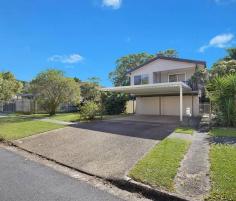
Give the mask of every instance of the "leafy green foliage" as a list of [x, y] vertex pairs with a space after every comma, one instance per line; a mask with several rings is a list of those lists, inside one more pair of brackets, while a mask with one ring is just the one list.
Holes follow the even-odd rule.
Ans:
[[95, 77], [91, 77], [93, 78], [89, 78], [87, 82], [82, 82], [80, 83], [80, 87], [82, 99], [83, 102], [91, 101], [95, 101], [97, 104], [100, 100], [100, 93], [99, 89], [100, 87], [99, 85], [100, 79]]
[[6, 101], [11, 99], [17, 93], [19, 93], [22, 88], [22, 86], [21, 82], [17, 81], [12, 73], [8, 72], [0, 72], [0, 101]]
[[213, 104], [215, 112], [216, 112], [217, 116], [218, 123], [224, 126], [235, 126], [236, 124], [236, 104], [235, 100], [236, 94], [236, 75], [235, 73], [233, 74], [229, 74], [222, 77], [217, 77], [209, 81], [208, 86], [207, 84], [207, 89], [209, 97]]
[[190, 142], [180, 139], [176, 138], [170, 139], [167, 138], [159, 143], [142, 159], [136, 164], [128, 175], [138, 181], [154, 186], [160, 187], [170, 191], [174, 191], [174, 179], [177, 173], [180, 163], [188, 149]]
[[174, 57], [174, 58], [178, 57], [178, 52], [176, 50], [172, 49], [166, 49], [168, 50], [160, 51], [156, 54], [163, 56], [170, 57]]
[[126, 108], [126, 103], [129, 99], [129, 96], [125, 94], [122, 93], [106, 92], [102, 94], [102, 102], [103, 112], [106, 114], [111, 115], [115, 115], [120, 114], [125, 112]]
[[83, 119], [87, 119], [91, 120], [95, 118], [99, 111], [99, 107], [98, 106], [95, 102], [91, 101], [86, 102], [83, 106], [82, 106], [80, 111], [81, 115], [81, 116]]
[[224, 59], [225, 60], [236, 60], [236, 47], [232, 48], [230, 48], [226, 49], [226, 50], [228, 54]]
[[56, 111], [56, 110], [60, 103], [79, 103], [80, 97], [80, 88], [78, 84], [79, 83], [76, 83], [74, 79], [65, 77], [63, 72], [58, 70], [51, 69], [42, 72], [38, 74], [36, 78], [31, 82], [31, 88], [32, 92], [36, 95], [38, 102], [50, 115], [54, 115]]
[[211, 70], [210, 71], [211, 78], [213, 78], [219, 76], [223, 76], [227, 74], [234, 73], [236, 73], [236, 60], [222, 60], [220, 61], [219, 61], [213, 65]]

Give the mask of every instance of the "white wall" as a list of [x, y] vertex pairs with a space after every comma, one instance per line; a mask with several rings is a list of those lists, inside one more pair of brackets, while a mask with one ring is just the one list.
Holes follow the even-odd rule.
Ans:
[[[179, 96], [164, 96], [162, 97], [136, 97], [136, 114], [151, 115], [162, 115], [179, 116], [180, 112], [179, 111]], [[193, 112], [192, 109], [192, 96], [183, 96], [183, 115], [186, 115], [186, 108], [190, 108], [193, 113], [194, 117], [199, 115], [199, 100], [198, 96], [193, 96]], [[161, 111], [159, 110], [160, 106], [159, 102], [160, 100], [161, 98]]]
[[[168, 74], [178, 73], [182, 73], [186, 72], [186, 80], [190, 78], [195, 71], [196, 64], [192, 63], [183, 62], [177, 61], [172, 61], [168, 60], [158, 59], [132, 72], [131, 73], [130, 77], [131, 81], [131, 85], [135, 84], [134, 83], [134, 77], [135, 75], [148, 74], [149, 76], [149, 82], [150, 84], [153, 83], [153, 72], [163, 71], [162, 74], [162, 82], [168, 82]], [[204, 66], [198, 64], [198, 66], [204, 68]]]

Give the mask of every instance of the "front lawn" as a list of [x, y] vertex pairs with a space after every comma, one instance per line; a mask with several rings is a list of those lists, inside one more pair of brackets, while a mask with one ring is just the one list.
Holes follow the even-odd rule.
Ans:
[[146, 156], [137, 163], [129, 173], [129, 176], [135, 180], [157, 187], [170, 191], [174, 191], [174, 179], [177, 173], [180, 163], [188, 149], [190, 142], [182, 139], [173, 138], [169, 139], [165, 139], [154, 147]]
[[211, 147], [210, 153], [211, 169], [211, 173], [212, 187], [211, 191], [210, 196], [207, 200], [214, 201], [212, 200], [223, 201], [235, 201], [236, 199], [236, 147], [232, 145], [213, 144]]
[[43, 132], [44, 132], [55, 129], [65, 127], [62, 125], [36, 120], [33, 119], [35, 118], [21, 117], [3, 117], [5, 118], [0, 118], [0, 138], [2, 139], [9, 140], [13, 140], [29, 136]]
[[215, 128], [210, 131], [210, 135], [214, 136], [223, 137], [236, 137], [236, 129], [234, 128]]
[[189, 127], [177, 127], [174, 132], [177, 133], [188, 134], [192, 135], [194, 131], [195, 130]]

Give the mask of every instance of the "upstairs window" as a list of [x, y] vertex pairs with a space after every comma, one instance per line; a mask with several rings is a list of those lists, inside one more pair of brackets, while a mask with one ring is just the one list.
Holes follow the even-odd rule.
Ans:
[[185, 79], [185, 74], [184, 73], [182, 74], [173, 74], [169, 75], [169, 82], [178, 82], [183, 81], [184, 83]]
[[146, 73], [145, 75], [138, 75], [134, 76], [134, 85], [138, 85], [149, 84], [149, 77]]

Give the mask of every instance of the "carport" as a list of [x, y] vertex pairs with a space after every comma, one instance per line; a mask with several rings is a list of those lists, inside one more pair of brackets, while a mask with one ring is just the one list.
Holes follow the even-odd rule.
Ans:
[[[191, 96], [192, 100], [191, 101], [192, 114], [193, 114], [194, 102], [193, 95], [197, 96], [196, 95], [196, 92], [194, 95], [190, 87], [186, 84], [182, 82], [169, 82], [167, 83], [161, 83], [142, 85], [123, 86], [117, 87], [103, 88], [102, 91], [117, 92], [125, 93], [135, 95], [133, 96], [139, 97], [139, 101], [141, 97], [159, 97], [157, 102], [155, 103], [149, 103], [151, 104], [155, 104], [156, 107], [159, 112], [159, 115], [162, 115], [161, 109], [162, 111], [164, 102], [161, 97], [172, 97], [168, 100], [172, 100], [168, 103], [166, 107], [170, 107], [171, 109], [171, 101], [172, 101], [176, 102], [174, 98], [173, 97], [179, 97], [179, 107], [177, 108], [179, 112], [179, 117], [180, 121], [183, 121], [183, 96], [186, 95]], [[143, 105], [143, 107], [149, 105], [148, 101]], [[138, 105], [139, 104], [141, 108], [142, 108], [140, 101], [136, 104]]]

